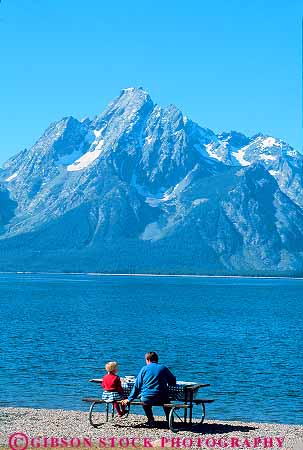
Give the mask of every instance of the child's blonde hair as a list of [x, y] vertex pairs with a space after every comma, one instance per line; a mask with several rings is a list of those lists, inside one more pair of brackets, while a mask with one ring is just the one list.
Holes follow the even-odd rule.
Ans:
[[118, 367], [118, 363], [115, 361], [111, 361], [107, 363], [106, 362], [105, 369], [106, 371], [111, 373], [112, 372]]

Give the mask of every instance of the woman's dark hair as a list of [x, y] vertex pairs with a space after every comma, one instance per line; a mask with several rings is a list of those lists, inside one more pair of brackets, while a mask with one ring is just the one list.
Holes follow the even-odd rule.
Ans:
[[157, 364], [158, 360], [158, 356], [156, 352], [147, 352], [145, 355], [145, 359], [152, 362], [156, 362]]

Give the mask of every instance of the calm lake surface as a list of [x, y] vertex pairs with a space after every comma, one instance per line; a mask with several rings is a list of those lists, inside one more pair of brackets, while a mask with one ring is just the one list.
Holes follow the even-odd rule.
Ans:
[[100, 393], [99, 386], [86, 382], [90, 378], [103, 376], [105, 361], [116, 360], [120, 363], [119, 375], [136, 375], [144, 362], [144, 352], [151, 350], [159, 352], [160, 358], [175, 374], [179, 380], [210, 383], [211, 387], [203, 389], [202, 396], [217, 399], [207, 410], [207, 418], [218, 419], [303, 424], [303, 395], [302, 391], [303, 371], [302, 351], [303, 321], [303, 280], [267, 279], [236, 279], [110, 276], [62, 275], [26, 275], [0, 274], [1, 331], [0, 336], [0, 406], [18, 406], [88, 410], [88, 405], [81, 402], [81, 397]]

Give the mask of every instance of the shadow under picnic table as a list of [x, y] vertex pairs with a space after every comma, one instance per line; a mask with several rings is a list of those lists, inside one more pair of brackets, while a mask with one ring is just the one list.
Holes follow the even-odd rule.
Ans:
[[[256, 429], [255, 427], [246, 425], [233, 425], [225, 423], [204, 423], [190, 426], [186, 426], [180, 427], [180, 431], [189, 431], [190, 433], [205, 434], [211, 435], [214, 434], [224, 434], [228, 433], [241, 432], [245, 433]], [[117, 423], [116, 422], [115, 427], [124, 428], [144, 428], [151, 429], [143, 424]], [[167, 422], [163, 420], [164, 421], [156, 421], [154, 429], [159, 429], [168, 430]]]
[[248, 432], [256, 429], [255, 427], [246, 425], [233, 425], [225, 423], [206, 423], [208, 422], [200, 424], [195, 425], [188, 429], [193, 433], [214, 434], [222, 434], [238, 432]]

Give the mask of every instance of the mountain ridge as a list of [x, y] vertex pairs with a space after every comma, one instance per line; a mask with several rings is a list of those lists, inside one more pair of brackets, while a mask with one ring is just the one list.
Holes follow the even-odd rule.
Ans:
[[303, 156], [282, 140], [259, 133], [250, 138], [237, 131], [216, 133], [192, 121], [173, 105], [163, 108], [153, 102], [148, 93], [141, 88], [126, 88], [93, 120], [86, 118], [80, 121], [70, 116], [52, 123], [30, 149], [25, 149], [5, 163], [0, 175], [1, 190], [0, 201], [0, 270], [11, 264], [19, 268], [37, 266], [74, 271], [80, 265], [83, 271], [122, 271], [126, 268], [131, 272], [159, 272], [241, 274], [292, 274], [301, 272], [303, 253], [303, 183], [302, 174]]

